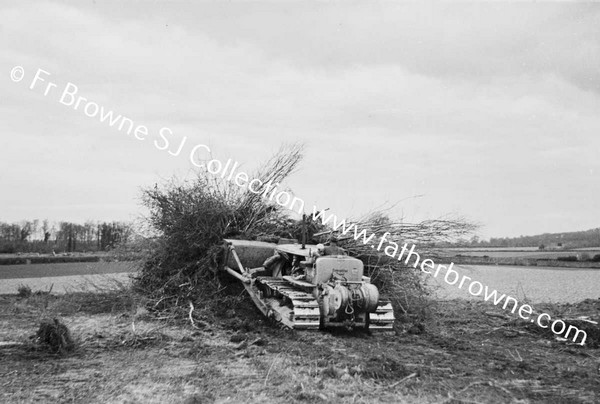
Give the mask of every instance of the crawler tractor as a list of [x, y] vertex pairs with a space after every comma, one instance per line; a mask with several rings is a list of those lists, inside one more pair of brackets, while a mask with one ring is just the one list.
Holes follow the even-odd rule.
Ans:
[[388, 300], [380, 299], [379, 292], [376, 286], [370, 283], [370, 278], [365, 275], [362, 261], [344, 254], [330, 255], [322, 255], [322, 251], [315, 245], [289, 244], [274, 244], [257, 241], [225, 240], [224, 250], [225, 254], [221, 269], [241, 281], [258, 309], [267, 317], [291, 329], [304, 329], [313, 330], [331, 327], [362, 328], [374, 331], [389, 331], [393, 329], [394, 317], [392, 306]]

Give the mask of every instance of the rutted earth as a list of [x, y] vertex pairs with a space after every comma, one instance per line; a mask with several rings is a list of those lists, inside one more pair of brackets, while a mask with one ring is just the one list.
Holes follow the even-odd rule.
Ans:
[[[109, 294], [69, 294], [58, 297], [39, 295], [24, 300], [13, 296], [0, 296], [0, 348], [1, 402], [85, 402], [152, 403], [175, 402], [187, 403], [374, 402], [418, 402], [435, 403], [484, 402], [488, 403], [565, 402], [594, 403], [600, 399], [600, 350], [565, 344], [505, 317], [502, 311], [484, 303], [460, 301], [440, 302], [432, 306], [432, 319], [418, 326], [398, 324], [397, 334], [369, 335], [364, 333], [294, 332], [280, 330], [263, 320], [245, 298], [229, 299], [214, 319], [200, 307], [195, 312], [195, 328], [187, 321], [157, 318], [146, 310], [138, 299], [123, 291]], [[67, 324], [78, 343], [77, 351], [61, 355], [48, 353], [27, 337], [35, 333], [41, 316], [59, 317]], [[589, 314], [597, 318], [600, 312], [600, 299], [577, 306], [547, 307], [565, 313]]]

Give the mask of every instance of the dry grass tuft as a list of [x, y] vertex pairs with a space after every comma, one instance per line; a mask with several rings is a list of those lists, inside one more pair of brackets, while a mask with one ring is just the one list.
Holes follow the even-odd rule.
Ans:
[[57, 318], [51, 319], [46, 319], [42, 321], [36, 334], [37, 342], [48, 348], [53, 353], [64, 353], [72, 351], [75, 347], [75, 343], [71, 336], [70, 332], [66, 325], [62, 324]]
[[19, 298], [29, 298], [32, 294], [33, 293], [31, 288], [27, 285], [20, 284], [17, 290], [17, 294]]

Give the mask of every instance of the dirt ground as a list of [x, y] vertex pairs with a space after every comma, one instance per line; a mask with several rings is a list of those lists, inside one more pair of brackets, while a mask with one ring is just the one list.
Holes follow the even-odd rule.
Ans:
[[[600, 401], [600, 349], [562, 343], [505, 317], [502, 311], [486, 303], [463, 301], [444, 301], [433, 304], [431, 319], [423, 324], [406, 326], [399, 324], [396, 333], [372, 335], [362, 332], [294, 332], [282, 330], [263, 320], [245, 297], [231, 298], [214, 319], [198, 306], [194, 312], [195, 329], [189, 321], [166, 319], [149, 312], [139, 298], [122, 290], [103, 294], [75, 293], [59, 296], [35, 295], [25, 299], [7, 295], [0, 296], [0, 402], [13, 403], [45, 402], [126, 403], [311, 403], [324, 402], [347, 403], [596, 403]], [[52, 353], [33, 339], [42, 318], [57, 318], [69, 327], [77, 345], [73, 352]], [[546, 308], [551, 312], [586, 314], [598, 319], [600, 312], [600, 299], [576, 305]]]

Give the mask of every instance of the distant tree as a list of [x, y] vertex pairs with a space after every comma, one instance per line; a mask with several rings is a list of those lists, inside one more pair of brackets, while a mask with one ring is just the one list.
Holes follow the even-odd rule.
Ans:
[[49, 224], [49, 221], [46, 219], [44, 219], [42, 223], [42, 230], [44, 237], [44, 243], [48, 244], [49, 239], [51, 236]]
[[23, 226], [20, 229], [20, 241], [23, 242], [27, 241], [28, 237], [31, 235], [32, 231], [32, 226], [31, 222], [26, 221], [28, 222], [24, 222]]
[[118, 222], [106, 223], [106, 222], [99, 225], [99, 242], [100, 250], [108, 250], [114, 248], [121, 243], [126, 243], [131, 236], [132, 232], [131, 226], [125, 223]]
[[86, 245], [86, 248], [93, 248], [94, 237], [94, 233], [96, 225], [95, 223], [91, 221], [87, 221], [84, 225], [83, 232], [84, 230], [84, 241]]
[[31, 235], [32, 235], [34, 240], [38, 240], [39, 224], [39, 219], [34, 219], [31, 223]]
[[72, 224], [69, 224], [68, 228], [67, 245], [67, 250], [68, 252], [72, 252], [74, 250], [73, 235], [73, 228]]

